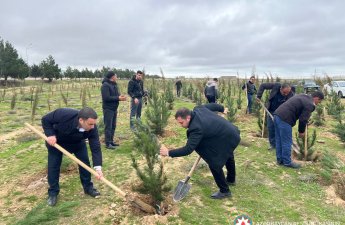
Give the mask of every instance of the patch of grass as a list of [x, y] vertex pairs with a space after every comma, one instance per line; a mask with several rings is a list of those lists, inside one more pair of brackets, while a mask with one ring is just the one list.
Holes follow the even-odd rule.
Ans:
[[59, 203], [54, 207], [47, 206], [45, 202], [38, 205], [27, 214], [25, 218], [14, 224], [19, 225], [27, 225], [48, 224], [57, 224], [59, 218], [62, 217], [69, 217], [73, 215], [75, 213], [73, 209], [80, 204], [78, 203], [80, 202], [65, 202]]

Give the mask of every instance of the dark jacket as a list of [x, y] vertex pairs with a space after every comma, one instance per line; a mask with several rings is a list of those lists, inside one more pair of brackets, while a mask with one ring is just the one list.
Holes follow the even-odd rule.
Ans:
[[242, 86], [242, 89], [243, 91], [246, 87], [247, 84], [247, 94], [252, 95], [256, 93], [257, 91], [255, 85], [255, 84], [250, 81], [247, 82], [247, 83]]
[[194, 150], [208, 163], [211, 168], [219, 169], [223, 167], [228, 159], [233, 155], [233, 152], [240, 142], [240, 133], [238, 128], [220, 116], [209, 110], [218, 111], [224, 111], [224, 107], [215, 103], [197, 106], [193, 109], [190, 122], [187, 131], [187, 142], [185, 146], [180, 148], [169, 151], [169, 156], [174, 157], [178, 157], [191, 154]]
[[297, 120], [299, 120], [299, 125], [298, 130], [300, 133], [304, 133], [306, 125], [307, 124], [312, 112], [316, 109], [314, 104], [313, 99], [310, 95], [303, 94], [299, 94], [294, 96], [280, 106], [274, 113], [274, 114], [278, 116], [285, 122], [292, 126], [294, 126], [295, 125]]
[[86, 140], [84, 139], [88, 139], [90, 148], [92, 153], [93, 166], [102, 166], [102, 155], [97, 127], [97, 126], [89, 131], [81, 132], [77, 129], [79, 123], [78, 116], [79, 111], [74, 109], [66, 108], [61, 108], [49, 113], [42, 117], [42, 126], [45, 133], [47, 137], [52, 136], [56, 136], [58, 144], [69, 145], [75, 145], [80, 144]]
[[217, 100], [218, 96], [218, 92], [217, 88], [218, 90], [217, 83], [214, 81], [208, 81], [204, 90], [205, 97], [206, 96], [214, 96]]
[[259, 88], [259, 89], [257, 93], [257, 98], [261, 99], [261, 98], [263, 94], [264, 90], [271, 90], [270, 94], [268, 99], [267, 108], [270, 112], [274, 112], [279, 106], [289, 99], [294, 95], [294, 91], [292, 88], [288, 95], [283, 97], [283, 101], [279, 102], [278, 105], [273, 106], [273, 108], [271, 108], [272, 103], [274, 99], [280, 92], [281, 84], [279, 83], [262, 83]]
[[144, 94], [143, 83], [143, 81], [142, 80], [138, 80], [137, 81], [136, 76], [132, 76], [134, 77], [129, 81], [128, 86], [128, 93], [131, 98], [142, 98]]
[[181, 89], [182, 88], [182, 84], [181, 80], [178, 80], [178, 82], [177, 80], [175, 84], [177, 89]]
[[101, 92], [102, 96], [102, 105], [103, 109], [109, 109], [115, 111], [117, 110], [119, 103], [119, 98], [120, 94], [118, 90], [117, 83], [113, 82], [107, 78], [104, 78], [102, 82]]

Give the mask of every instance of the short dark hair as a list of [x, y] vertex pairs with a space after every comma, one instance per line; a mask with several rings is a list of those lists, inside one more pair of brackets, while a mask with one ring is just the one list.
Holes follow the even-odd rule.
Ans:
[[255, 76], [251, 76], [250, 79], [254, 78], [255, 80]]
[[182, 107], [184, 108], [181, 108], [176, 111], [175, 118], [176, 120], [179, 116], [180, 117], [183, 119], [187, 119], [185, 118], [189, 115], [191, 115], [191, 110], [187, 109], [189, 108]]
[[117, 75], [112, 71], [108, 71], [105, 76], [106, 78], [110, 79], [112, 77]]
[[218, 78], [213, 78], [213, 82], [214, 81], [218, 82]]
[[80, 110], [78, 114], [78, 118], [80, 118], [84, 120], [86, 120], [90, 118], [95, 119], [99, 118], [98, 117], [97, 114], [93, 109], [88, 107], [84, 107], [84, 108]]
[[281, 89], [287, 88], [292, 86], [289, 85], [291, 84], [285, 83], [284, 83], [281, 85]]
[[143, 75], [143, 72], [139, 70], [138, 69], [137, 74], [139, 74]]
[[310, 95], [314, 98], [317, 97], [321, 100], [325, 99], [324, 98], [324, 94], [320, 91], [316, 91], [314, 92]]

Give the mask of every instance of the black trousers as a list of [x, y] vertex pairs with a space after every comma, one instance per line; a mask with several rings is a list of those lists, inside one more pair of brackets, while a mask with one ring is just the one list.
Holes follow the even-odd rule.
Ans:
[[[60, 170], [63, 154], [63, 153], [58, 150], [54, 147], [49, 145], [46, 143], [48, 150], [48, 182], [49, 186], [48, 193], [49, 196], [54, 196], [58, 195], [60, 190], [59, 183]], [[80, 160], [87, 165], [90, 166], [90, 162], [88, 156], [87, 148], [84, 140], [80, 143], [76, 144], [67, 144], [59, 143], [61, 146], [71, 153], [72, 153]], [[90, 188], [93, 188], [93, 184], [91, 181], [91, 173], [86, 170], [83, 167], [79, 166], [79, 170], [80, 178], [84, 191], [90, 190]]]
[[214, 96], [207, 95], [206, 97], [209, 103], [215, 103], [216, 101], [216, 97]]
[[180, 97], [181, 92], [181, 88], [177, 88], [177, 97]]
[[105, 141], [106, 145], [107, 145], [113, 142], [115, 133], [117, 117], [117, 110], [103, 109], [103, 119], [105, 127], [104, 130], [105, 137]]
[[235, 164], [234, 155], [232, 155], [226, 162], [225, 166], [226, 166], [227, 171], [227, 175], [226, 179], [223, 170], [223, 168], [217, 169], [210, 167], [209, 167], [216, 183], [220, 190], [220, 192], [225, 193], [230, 191], [227, 182], [231, 182], [231, 183], [235, 182], [236, 175]]

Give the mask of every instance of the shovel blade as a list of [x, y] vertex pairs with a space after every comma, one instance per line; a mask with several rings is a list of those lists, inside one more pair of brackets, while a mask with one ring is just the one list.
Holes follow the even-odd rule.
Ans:
[[174, 194], [173, 199], [176, 203], [177, 202], [183, 199], [188, 193], [191, 187], [190, 184], [189, 184], [183, 180], [180, 180], [178, 183], [177, 188], [176, 186]]

